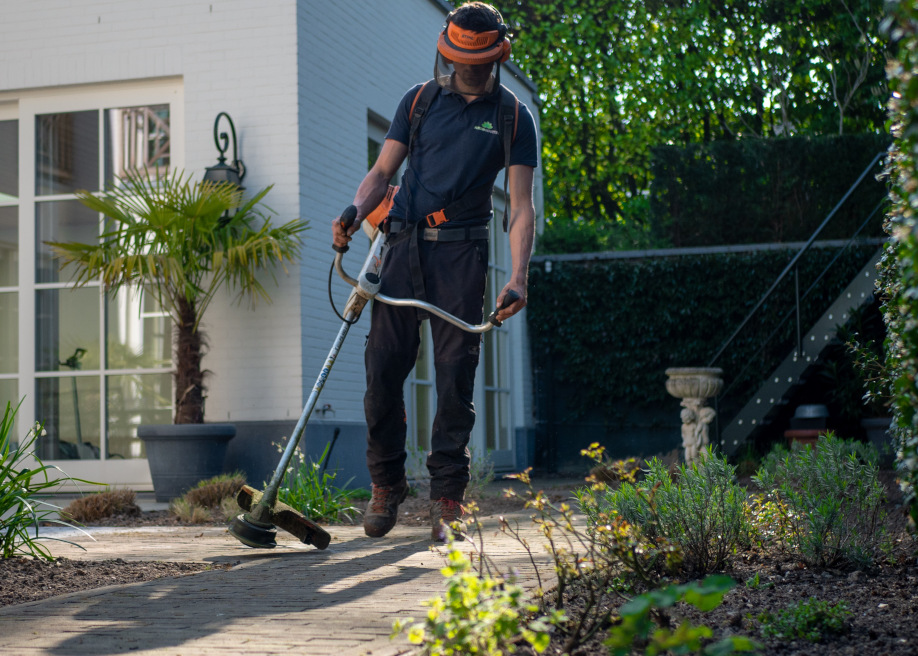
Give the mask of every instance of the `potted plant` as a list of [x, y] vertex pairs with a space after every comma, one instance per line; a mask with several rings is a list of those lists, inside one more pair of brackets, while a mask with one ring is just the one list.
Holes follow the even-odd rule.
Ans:
[[[76, 195], [83, 204], [102, 215], [104, 228], [98, 243], [49, 243], [62, 265], [75, 265], [74, 280], [78, 286], [101, 279], [106, 291], [113, 294], [122, 288], [144, 289], [169, 315], [173, 323], [174, 395], [175, 412], [173, 426], [139, 426], [138, 435], [145, 443], [157, 500], [169, 500], [200, 480], [221, 473], [227, 440], [236, 433], [233, 425], [204, 424], [205, 372], [201, 364], [207, 340], [199, 328], [205, 312], [219, 291], [225, 287], [238, 293], [238, 299], [270, 299], [257, 274], [296, 259], [306, 222], [296, 219], [275, 228], [261, 203], [271, 186], [245, 201], [241, 188], [233, 183], [194, 182], [179, 171], [160, 176], [158, 171], [134, 171], [116, 180], [105, 193], [95, 194], [80, 190]], [[216, 440], [219, 446], [208, 456], [196, 453], [207, 443]], [[197, 464], [211, 471], [181, 472], [179, 468]]]

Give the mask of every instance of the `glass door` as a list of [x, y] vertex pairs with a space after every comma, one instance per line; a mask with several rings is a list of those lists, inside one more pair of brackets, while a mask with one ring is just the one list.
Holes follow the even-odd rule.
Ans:
[[[47, 431], [36, 444], [38, 457], [60, 466], [68, 475], [106, 483], [151, 489], [143, 444], [136, 436], [137, 425], [172, 422], [172, 335], [170, 319], [139, 289], [107, 294], [98, 280], [76, 287], [73, 266], [62, 267], [50, 244], [54, 242], [96, 243], [105, 228], [100, 215], [79, 202], [77, 192], [101, 193], [130, 171], [147, 171], [161, 176], [182, 163], [183, 153], [174, 136], [182, 126], [181, 89], [173, 83], [159, 82], [148, 85], [100, 85], [93, 89], [31, 92], [18, 98], [15, 121], [5, 114], [0, 96], [0, 402], [22, 400], [17, 433], [37, 419]], [[16, 170], [18, 178], [12, 182], [7, 170]]]

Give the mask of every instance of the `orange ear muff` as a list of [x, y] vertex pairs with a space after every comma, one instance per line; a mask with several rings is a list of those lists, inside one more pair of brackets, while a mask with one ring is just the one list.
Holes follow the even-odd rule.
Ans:
[[489, 63], [499, 60], [503, 62], [509, 58], [510, 44], [507, 39], [502, 39], [499, 31], [476, 32], [458, 27], [453, 23], [449, 23], [440, 35], [438, 42], [438, 51], [446, 58], [452, 61], [467, 64], [478, 64]]

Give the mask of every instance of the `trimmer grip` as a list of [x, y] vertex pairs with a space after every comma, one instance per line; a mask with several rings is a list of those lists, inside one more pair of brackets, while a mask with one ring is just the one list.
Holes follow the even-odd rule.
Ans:
[[[354, 205], [350, 205], [340, 214], [340, 222], [346, 232], [351, 227], [356, 219], [357, 213], [357, 209]], [[346, 245], [342, 247], [332, 245], [334, 250], [340, 253], [346, 253], [350, 248]]]
[[520, 297], [514, 290], [508, 290], [504, 297], [504, 299], [500, 306], [489, 316], [488, 321], [495, 326], [501, 326], [503, 323], [496, 318], [499, 311], [508, 307], [517, 301]]

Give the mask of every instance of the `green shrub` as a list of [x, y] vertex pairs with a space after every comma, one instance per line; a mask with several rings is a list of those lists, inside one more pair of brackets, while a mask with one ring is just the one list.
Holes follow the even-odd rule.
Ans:
[[413, 623], [413, 618], [397, 621], [393, 628], [393, 637], [405, 632], [412, 644], [422, 646], [422, 654], [451, 655], [479, 654], [485, 656], [514, 653], [520, 636], [538, 653], [542, 653], [550, 643], [549, 627], [564, 619], [560, 612], [547, 617], [530, 618], [538, 611], [538, 606], [529, 601], [523, 589], [510, 578], [482, 576], [475, 572], [468, 557], [451, 544], [448, 553], [448, 565], [440, 571], [446, 579], [446, 593], [425, 603], [430, 609], [424, 622]]
[[915, 383], [918, 373], [918, 244], [918, 217], [915, 210], [918, 205], [918, 89], [914, 72], [918, 66], [918, 7], [912, 1], [894, 0], [889, 3], [890, 18], [884, 23], [896, 51], [887, 66], [891, 95], [888, 105], [890, 128], [894, 143], [886, 162], [891, 209], [885, 228], [890, 237], [878, 283], [879, 294], [884, 300], [883, 310], [888, 332], [885, 348], [886, 383], [892, 396], [893, 427], [898, 443], [897, 466], [904, 493], [904, 504], [910, 514], [912, 530], [918, 530], [918, 388]]
[[[602, 483], [595, 483], [577, 492], [579, 501], [591, 519], [584, 528], [571, 504], [554, 501], [542, 491], [533, 491], [528, 471], [511, 476], [525, 485], [525, 506], [533, 511], [532, 520], [545, 540], [547, 549], [553, 561], [555, 579], [551, 591], [546, 594], [538, 565], [532, 556], [529, 542], [520, 531], [516, 522], [502, 518], [501, 530], [518, 541], [529, 554], [538, 583], [538, 591], [544, 604], [552, 604], [556, 610], [564, 611], [573, 598], [571, 613], [577, 614], [558, 628], [563, 636], [562, 653], [576, 653], [579, 646], [608, 629], [614, 610], [636, 585], [649, 586], [657, 582], [660, 573], [672, 571], [676, 567], [677, 549], [661, 538], [651, 542], [640, 530], [609, 510], [601, 501], [608, 486]], [[588, 453], [596, 460], [601, 459], [602, 451], [599, 447]], [[517, 497], [518, 493], [511, 488], [504, 493], [509, 497]]]
[[303, 513], [308, 518], [317, 522], [333, 522], [344, 521], [353, 522], [359, 511], [351, 504], [346, 482], [342, 488], [335, 485], [336, 473], [322, 469], [322, 464], [328, 456], [331, 445], [327, 443], [318, 462], [309, 461], [299, 450], [295, 455], [294, 464], [290, 467], [278, 493], [279, 500]]
[[243, 512], [242, 508], [239, 505], [235, 497], [225, 497], [220, 503], [219, 509], [221, 514], [224, 518], [232, 518], [237, 516]]
[[[711, 455], [689, 465], [683, 465], [672, 475], [658, 458], [649, 461], [645, 479], [638, 484], [623, 483], [618, 490], [608, 490], [600, 504], [600, 509], [612, 509], [628, 522], [638, 527], [652, 540], [662, 537], [680, 547], [683, 557], [683, 567], [689, 572], [700, 574], [717, 571], [725, 566], [738, 545], [747, 537], [749, 533], [745, 509], [746, 491], [735, 482], [734, 468], [723, 458]], [[593, 508], [583, 507], [585, 513], [594, 521]]]
[[649, 211], [647, 199], [641, 197], [627, 207], [629, 215], [616, 219], [613, 223], [605, 220], [593, 221], [563, 218], [548, 221], [543, 231], [537, 238], [536, 250], [538, 254], [590, 253], [612, 251], [645, 250], [673, 247], [667, 236], [652, 228], [648, 215]]
[[[53, 469], [62, 472], [58, 467], [43, 464], [34, 451], [35, 441], [46, 432], [40, 423], [35, 424], [22, 442], [14, 442], [12, 436], [18, 405], [15, 409], [7, 403], [0, 425], [0, 557], [5, 559], [21, 554], [52, 561], [53, 557], [42, 541], [57, 540], [82, 548], [74, 542], [41, 536], [38, 527], [42, 522], [75, 528], [70, 524], [55, 517], [61, 508], [36, 498], [38, 494], [48, 491], [60, 485], [60, 480], [52, 480], [48, 475]], [[98, 484], [81, 479], [64, 476], [65, 480], [93, 485]]]
[[845, 620], [851, 614], [844, 602], [834, 605], [811, 598], [790, 605], [778, 614], [764, 613], [759, 615], [758, 619], [761, 624], [761, 635], [766, 638], [772, 638], [780, 640], [793, 640], [799, 638], [814, 642], [821, 640], [825, 635], [843, 633], [846, 629]]
[[812, 566], [855, 565], [871, 563], [879, 554], [884, 537], [882, 525], [885, 514], [882, 509], [884, 493], [879, 481], [875, 450], [868, 445], [839, 439], [830, 433], [817, 441], [815, 448], [809, 446], [791, 451], [779, 451], [777, 456], [768, 456], [753, 481], [767, 493], [770, 500], [775, 501], [774, 510], [779, 513], [785, 530], [778, 543]]
[[[847, 134], [821, 137], [801, 136], [788, 138], [744, 139], [677, 146], [659, 146], [653, 149], [651, 195], [654, 229], [678, 247], [806, 241], [875, 156], [888, 148], [889, 136], [877, 134]], [[826, 227], [821, 239], [848, 239], [885, 195], [884, 184], [869, 174]], [[881, 218], [869, 227], [873, 237], [881, 234]]]
[[490, 456], [490, 452], [487, 450], [483, 456], [478, 456], [473, 448], [470, 447], [471, 462], [470, 463], [470, 479], [467, 485], [465, 493], [467, 498], [474, 499], [480, 499], [488, 485], [493, 482], [495, 477], [493, 461]]
[[61, 511], [61, 518], [80, 522], [84, 524], [117, 515], [138, 516], [141, 512], [135, 501], [137, 496], [132, 489], [112, 489], [102, 491], [76, 499]]
[[607, 456], [603, 455], [597, 463], [590, 469], [588, 481], [603, 483], [611, 485], [627, 482], [633, 484], [641, 473], [640, 464], [636, 458], [631, 458], [615, 460], [611, 460]]
[[[549, 384], [540, 403], [562, 422], [595, 411], [618, 426], [622, 407], [632, 409], [674, 403], [663, 385], [665, 368], [684, 366], [686, 362], [707, 363], [797, 252], [788, 249], [645, 258], [638, 260], [592, 260], [537, 262], [530, 269], [530, 298], [527, 310], [533, 364]], [[765, 307], [718, 360], [717, 366], [731, 373], [732, 392], [720, 400], [719, 415], [727, 419], [746, 402], [767, 375], [792, 350], [796, 335], [794, 321], [782, 321], [795, 307], [795, 278], [791, 275], [778, 286]], [[812, 325], [876, 252], [877, 245], [857, 245], [842, 251], [836, 248], [812, 248], [799, 262], [800, 290], [812, 288], [801, 306], [802, 325]], [[820, 281], [817, 277], [836, 256], [838, 260]], [[773, 332], [775, 336], [760, 354], [758, 349]]]
[[662, 621], [661, 612], [680, 602], [685, 602], [704, 612], [712, 610], [721, 604], [725, 593], [734, 587], [735, 582], [727, 576], [710, 576], [703, 581], [680, 585], [672, 585], [643, 594], [630, 600], [619, 609], [621, 621], [610, 629], [609, 638], [603, 643], [609, 647], [611, 656], [627, 656], [634, 653], [636, 643], [644, 645], [643, 653], [650, 655], [665, 653], [696, 653], [725, 655], [740, 652], [756, 651], [759, 646], [744, 636], [731, 636], [711, 645], [702, 644], [713, 636], [711, 629], [705, 626], [695, 626], [684, 620], [674, 631], [664, 624], [669, 624], [669, 617]]
[[238, 471], [230, 474], [223, 474], [201, 481], [184, 495], [185, 501], [190, 504], [207, 508], [218, 508], [225, 498], [233, 498], [246, 482], [244, 474]]
[[[533, 518], [547, 544], [547, 548], [554, 561], [555, 587], [541, 599], [543, 603], [567, 614], [567, 618], [555, 624], [561, 643], [556, 653], [577, 654], [581, 645], [608, 632], [610, 649], [616, 654], [644, 653], [656, 654], [665, 648], [673, 653], [701, 652], [726, 654], [750, 649], [751, 642], [744, 638], [731, 639], [700, 648], [700, 641], [711, 636], [710, 629], [684, 623], [674, 631], [670, 629], [678, 623], [677, 612], [670, 616], [667, 610], [681, 600], [706, 611], [720, 604], [723, 594], [735, 584], [727, 577], [713, 577], [700, 584], [658, 587], [660, 573], [674, 570], [676, 550], [663, 536], [649, 541], [641, 530], [610, 509], [606, 497], [608, 486], [595, 480], [578, 492], [579, 504], [589, 517], [585, 530], [568, 503], [552, 503], [543, 492], [533, 492], [528, 470], [513, 477], [528, 485], [526, 506], [536, 511]], [[528, 542], [506, 519], [500, 528], [517, 540], [529, 554], [537, 577], [539, 572]], [[601, 463], [603, 451], [597, 444], [583, 453]], [[632, 596], [639, 586], [651, 591], [639, 597]], [[517, 496], [513, 490], [507, 490], [508, 496]], [[646, 651], [631, 651], [646, 646]], [[482, 544], [477, 552], [485, 552]]]
[[207, 523], [213, 520], [213, 514], [211, 510], [203, 506], [192, 504], [187, 501], [185, 497], [172, 499], [169, 509], [172, 514], [182, 523], [193, 524]]

